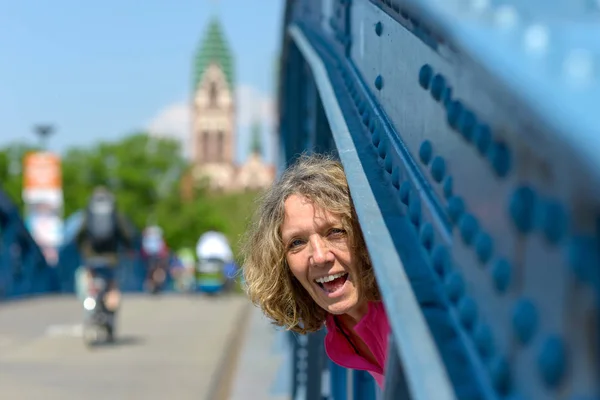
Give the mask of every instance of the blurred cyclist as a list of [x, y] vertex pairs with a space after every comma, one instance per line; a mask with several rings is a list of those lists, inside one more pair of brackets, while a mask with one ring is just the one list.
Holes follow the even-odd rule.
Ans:
[[106, 308], [112, 312], [116, 311], [120, 304], [120, 293], [115, 276], [115, 271], [119, 264], [119, 247], [123, 245], [131, 250], [133, 246], [132, 234], [123, 218], [118, 212], [114, 195], [106, 188], [101, 186], [95, 188], [85, 210], [83, 221], [76, 235], [76, 240], [83, 263], [87, 280], [93, 277], [105, 280], [104, 299]]

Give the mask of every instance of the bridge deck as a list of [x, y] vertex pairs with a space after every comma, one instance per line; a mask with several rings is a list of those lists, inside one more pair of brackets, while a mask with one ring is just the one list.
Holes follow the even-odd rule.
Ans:
[[131, 295], [125, 297], [118, 328], [118, 341], [113, 345], [87, 349], [81, 336], [81, 306], [74, 297], [53, 296], [0, 304], [0, 392], [3, 398], [24, 400], [35, 399], [166, 399], [189, 399], [226, 398], [228, 390], [215, 386], [215, 382], [225, 383], [233, 377], [227, 374], [217, 373], [237, 334], [244, 331], [240, 325], [240, 316], [247, 312], [248, 302], [241, 296], [216, 297], [166, 295], [155, 297], [144, 295]]
[[246, 331], [244, 333], [243, 344], [235, 371], [235, 378], [231, 387], [229, 400], [261, 399], [266, 400], [281, 400], [290, 399], [291, 381], [292, 374], [288, 351], [287, 338], [284, 331], [276, 330], [258, 308], [252, 307], [249, 313], [249, 320]]

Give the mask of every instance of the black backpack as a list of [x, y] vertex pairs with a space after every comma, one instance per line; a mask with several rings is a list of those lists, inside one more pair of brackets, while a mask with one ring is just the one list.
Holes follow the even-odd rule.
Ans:
[[117, 213], [114, 198], [108, 194], [101, 194], [93, 197], [87, 207], [86, 219], [87, 235], [90, 241], [93, 250], [98, 253], [116, 252], [118, 243], [117, 236], [118, 232], [117, 225]]

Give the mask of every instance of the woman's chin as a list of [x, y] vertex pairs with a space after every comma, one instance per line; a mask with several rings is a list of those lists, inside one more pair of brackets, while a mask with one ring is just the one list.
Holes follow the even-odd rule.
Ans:
[[341, 315], [346, 314], [356, 308], [358, 304], [358, 299], [359, 297], [356, 289], [351, 281], [346, 281], [343, 286], [334, 291], [329, 292], [320, 287], [316, 287], [316, 293], [313, 293], [314, 298], [319, 305], [328, 312], [334, 315]]
[[334, 315], [341, 315], [346, 314], [350, 312], [357, 307], [357, 302], [355, 296], [350, 296], [350, 297], [342, 299], [331, 303], [326, 307], [326, 311]]

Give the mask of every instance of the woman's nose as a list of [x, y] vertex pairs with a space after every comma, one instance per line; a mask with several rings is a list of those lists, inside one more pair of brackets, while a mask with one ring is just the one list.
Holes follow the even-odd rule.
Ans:
[[329, 249], [326, 242], [320, 237], [315, 237], [311, 239], [312, 252], [312, 256], [314, 264], [319, 265], [325, 264], [333, 260], [333, 255]]

